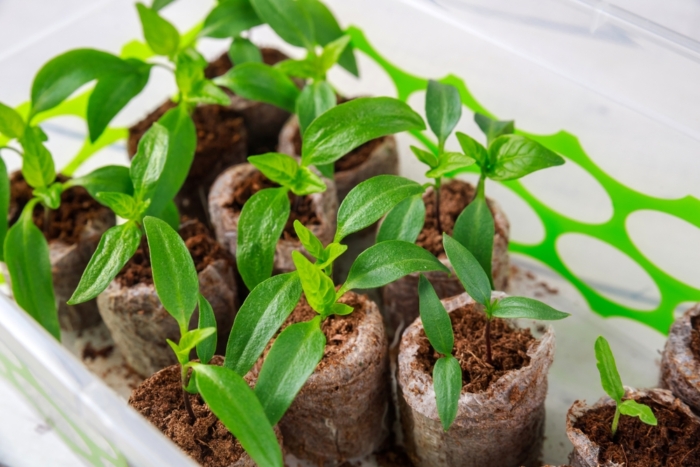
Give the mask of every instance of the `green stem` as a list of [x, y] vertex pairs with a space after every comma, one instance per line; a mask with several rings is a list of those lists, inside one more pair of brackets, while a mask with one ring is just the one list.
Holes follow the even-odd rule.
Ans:
[[616, 405], [615, 415], [614, 416], [612, 424], [612, 434], [614, 437], [617, 431], [620, 415], [619, 407]]
[[23, 158], [23, 153], [17, 149], [13, 147], [9, 146], [0, 146], [0, 150], [7, 149], [12, 151], [16, 153], [21, 157]]
[[485, 196], [485, 180], [486, 178], [484, 173], [482, 172], [479, 179], [476, 192], [474, 198], [475, 198], [480, 195]]
[[189, 416], [191, 425], [197, 419], [193, 411], [189, 397], [188, 392], [187, 394], [186, 388], [188, 385], [188, 368], [184, 366], [181, 366], [181, 376], [182, 388], [183, 400], [184, 404]]
[[438, 177], [435, 182], [434, 188], [436, 201], [435, 214], [438, 233], [442, 234], [443, 230], [442, 229], [440, 218], [440, 193], [441, 181]]

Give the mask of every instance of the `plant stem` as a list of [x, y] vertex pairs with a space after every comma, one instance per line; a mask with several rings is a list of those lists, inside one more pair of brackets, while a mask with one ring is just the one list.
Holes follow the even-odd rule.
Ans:
[[491, 341], [490, 330], [491, 324], [491, 320], [488, 316], [486, 324], [484, 331], [484, 335], [486, 347], [486, 361], [489, 365], [493, 366], [492, 355]]
[[9, 146], [0, 146], [0, 150], [7, 149], [12, 151], [19, 155], [21, 157], [23, 157], [23, 153], [17, 149], [13, 147]]
[[49, 230], [50, 220], [50, 210], [48, 206], [43, 206], [44, 210], [44, 217], [43, 228], [44, 236], [46, 237], [47, 241], [49, 240], [49, 236], [50, 228]]
[[182, 388], [183, 400], [184, 404], [189, 416], [190, 420], [190, 424], [194, 423], [196, 417], [194, 413], [189, 399], [189, 395], [186, 390], [188, 383], [187, 369], [184, 367], [182, 367], [181, 377], [182, 381]]
[[620, 415], [619, 407], [617, 406], [616, 405], [616, 409], [612, 424], [612, 433], [613, 437], [615, 435], [618, 428], [618, 426]]
[[436, 201], [435, 213], [436, 219], [436, 224], [439, 235], [443, 233], [440, 217], [440, 193], [441, 181], [439, 177], [435, 182], [434, 189]]
[[302, 197], [298, 195], [294, 195], [293, 212], [299, 214], [299, 213], [301, 206], [301, 201]]
[[483, 172], [482, 172], [479, 179], [477, 187], [477, 190], [475, 191], [474, 198], [472, 199], [476, 199], [477, 196], [481, 194], [482, 195], [484, 194], [485, 186], [485, 176]]

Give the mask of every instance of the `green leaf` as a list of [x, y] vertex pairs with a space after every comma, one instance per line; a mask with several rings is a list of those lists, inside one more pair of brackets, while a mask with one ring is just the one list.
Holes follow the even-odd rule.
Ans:
[[296, 103], [296, 113], [299, 120], [300, 133], [303, 137], [307, 128], [316, 118], [332, 108], [336, 106], [336, 96], [332, 87], [325, 81], [317, 81], [306, 86], [302, 91]]
[[472, 165], [475, 163], [475, 159], [472, 158], [457, 152], [443, 152], [440, 156], [438, 166], [426, 173], [426, 177], [437, 179], [447, 174], [456, 170], [459, 170]]
[[154, 0], [152, 4], [151, 9], [158, 11], [165, 7], [174, 1], [175, 0]]
[[495, 165], [486, 173], [491, 180], [502, 181], [516, 179], [538, 170], [564, 164], [564, 159], [560, 156], [534, 141], [519, 135], [507, 135], [498, 137], [490, 146], [489, 151], [492, 159], [495, 159]]
[[310, 17], [297, 0], [250, 0], [253, 7], [263, 22], [267, 24], [285, 41], [292, 45], [307, 48], [307, 49], [315, 44], [313, 24]]
[[113, 118], [136, 96], [142, 91], [148, 82], [152, 65], [133, 59], [129, 59], [125, 61], [131, 65], [133, 70], [109, 74], [101, 77], [90, 95], [87, 110], [87, 120], [89, 131], [90, 141], [94, 143], [104, 131]]
[[268, 103], [294, 113], [296, 100], [300, 92], [292, 80], [280, 70], [261, 63], [248, 62], [233, 67], [225, 74], [213, 80], [215, 84], [226, 87], [238, 95], [251, 100]]
[[143, 224], [148, 242], [154, 286], [160, 300], [164, 307], [178, 323], [181, 329], [187, 329], [198, 300], [199, 282], [193, 259], [181, 236], [165, 222], [159, 219], [149, 216], [144, 218]]
[[246, 202], [241, 212], [238, 225], [238, 233], [236, 259], [239, 272], [249, 291], [269, 277], [272, 273], [276, 247], [290, 213], [290, 203], [286, 188], [268, 188], [257, 192]]
[[600, 374], [601, 384], [607, 394], [620, 405], [623, 395], [624, 397], [625, 391], [620, 376], [617, 369], [614, 357], [608, 342], [603, 336], [599, 336], [595, 343], [595, 352], [597, 363], [597, 367]]
[[410, 148], [414, 154], [418, 159], [420, 161], [432, 168], [437, 167], [439, 163], [437, 156], [431, 152], [414, 146], [410, 146]]
[[149, 8], [140, 2], [136, 4], [142, 26], [144, 37], [148, 45], [156, 54], [171, 57], [178, 51], [180, 40], [180, 35], [176, 28], [170, 23], [159, 15], [157, 11]]
[[41, 203], [51, 209], [57, 209], [60, 205], [61, 201], [61, 197], [63, 190], [63, 186], [60, 182], [56, 182], [47, 187], [40, 187], [33, 190], [33, 195], [41, 200]]
[[[344, 35], [344, 34], [337, 21], [329, 9], [321, 2], [317, 0], [299, 0], [303, 7], [312, 19], [315, 38], [320, 45], [324, 46]], [[355, 76], [359, 76], [359, 73], [353, 50], [352, 44], [348, 44], [341, 54], [338, 64]]]
[[462, 371], [459, 362], [455, 357], [448, 355], [437, 360], [433, 370], [433, 378], [434, 388], [436, 395], [436, 403], [439, 416], [444, 430], [448, 430], [456, 417], [458, 410], [458, 404], [462, 386]]
[[248, 39], [239, 36], [234, 38], [229, 49], [228, 55], [231, 61], [235, 66], [250, 62], [263, 63], [262, 55], [260, 49]]
[[4, 243], [4, 257], [11, 279], [12, 290], [16, 303], [58, 340], [60, 340], [60, 329], [58, 321], [58, 312], [54, 292], [48, 244], [43, 234], [33, 222], [32, 215], [37, 200], [35, 198], [26, 205], [18, 222], [13, 225], [7, 233]]
[[312, 231], [303, 225], [299, 220], [295, 220], [293, 224], [296, 234], [302, 245], [314, 258], [319, 259], [323, 257], [324, 253], [324, 248], [320, 240], [314, 235]]
[[541, 320], [560, 320], [569, 316], [571, 314], [559, 311], [537, 300], [524, 297], [506, 297], [496, 302], [492, 310], [492, 316], [502, 318], [506, 318], [510, 319], [521, 318]]
[[106, 75], [128, 73], [132, 70], [133, 66], [113, 54], [91, 49], [75, 49], [60, 55], [52, 59], [44, 65], [35, 77], [32, 85], [31, 96], [32, 105], [30, 114], [30, 118], [38, 113], [53, 108], [62, 102], [82, 86], [93, 80], [98, 79]]
[[131, 163], [130, 170], [130, 174], [134, 189], [134, 197], [137, 203], [149, 200], [156, 190], [160, 178], [164, 168], [168, 153], [168, 141], [169, 135], [167, 129], [158, 123], [154, 123], [144, 135], [139, 142], [137, 152]]
[[290, 188], [293, 193], [298, 196], [304, 196], [310, 194], [323, 192], [327, 189], [326, 185], [321, 178], [308, 167], [300, 167], [296, 174], [296, 176]]
[[285, 154], [271, 152], [261, 155], [248, 157], [248, 161], [264, 174], [268, 179], [285, 187], [290, 188], [295, 180], [299, 167], [297, 160], [290, 156]]
[[175, 77], [178, 89], [185, 97], [189, 96], [194, 86], [205, 79], [204, 70], [208, 63], [201, 54], [191, 47], [179, 51], [175, 57]]
[[262, 24], [262, 20], [258, 17], [249, 0], [226, 0], [219, 3], [208, 15], [199, 34], [200, 37], [225, 38], [234, 38], [244, 31], [256, 26]]
[[328, 43], [324, 48], [319, 58], [320, 66], [324, 73], [331, 69], [338, 61], [346, 47], [348, 46], [351, 40], [350, 35], [344, 35]]
[[218, 86], [209, 80], [203, 80], [196, 83], [193, 87], [191, 91], [186, 97], [187, 102], [202, 104], [208, 104], [225, 106], [230, 104], [231, 100], [227, 93]]
[[18, 139], [22, 137], [25, 127], [25, 122], [19, 113], [12, 108], [0, 102], [0, 133], [11, 139]]
[[416, 182], [402, 177], [391, 175], [379, 175], [360, 183], [350, 191], [339, 207], [337, 221], [337, 229], [334, 242], [339, 242], [348, 235], [371, 225], [406, 198], [423, 193], [423, 187]]
[[141, 237], [141, 230], [133, 220], [111, 228], [103, 234], [96, 250], [83, 273], [78, 286], [68, 302], [71, 305], [85, 302], [94, 298], [107, 288], [109, 284], [133, 255], [136, 251], [139, 245]]
[[216, 351], [217, 341], [216, 326], [217, 326], [215, 314], [208, 300], [199, 292], [198, 299], [199, 316], [198, 325], [198, 330], [209, 329], [214, 329], [210, 336], [196, 344], [197, 355], [202, 363], [208, 363], [213, 357]]
[[292, 272], [271, 277], [262, 282], [252, 290], [237, 313], [228, 341], [224, 366], [235, 371], [240, 375], [245, 375], [253, 366], [263, 352], [267, 344], [294, 309], [299, 301], [302, 291], [301, 283], [297, 272]]
[[136, 220], [139, 215], [139, 207], [132, 196], [117, 192], [101, 192], [97, 194], [96, 199], [102, 204], [110, 208], [117, 216], [130, 220]]
[[348, 305], [341, 303], [334, 303], [330, 309], [328, 316], [332, 314], [342, 316], [347, 315], [353, 312], [354, 308]]
[[288, 76], [306, 79], [319, 79], [322, 77], [322, 73], [319, 68], [317, 57], [310, 55], [305, 58], [297, 60], [293, 59], [284, 60], [274, 65], [275, 69], [280, 71]]
[[169, 110], [157, 121], [168, 131], [167, 153], [165, 163], [154, 193], [151, 196], [151, 203], [147, 212], [150, 215], [159, 216], [179, 191], [185, 181], [193, 160], [197, 143], [197, 139], [195, 126], [184, 104]]
[[637, 417], [644, 423], [649, 425], [656, 426], [658, 422], [651, 409], [649, 406], [642, 404], [630, 399], [631, 400], [626, 400], [619, 405], [620, 414]]
[[211, 337], [216, 335], [216, 327], [209, 327], [207, 328], [199, 328], [184, 332], [181, 337], [179, 344], [174, 343], [168, 339], [167, 340], [177, 357], [180, 364], [184, 366], [190, 362], [190, 354], [193, 349]]
[[129, 195], [133, 194], [133, 187], [130, 176], [129, 168], [125, 166], [110, 165], [101, 167], [83, 176], [71, 179], [66, 183], [65, 188], [73, 186], [83, 186], [94, 199], [98, 192], [117, 192]]
[[179, 231], [180, 223], [180, 214], [177, 206], [174, 201], [170, 201], [161, 212], [159, 215], [154, 216], [164, 221], [172, 228], [177, 231]]
[[449, 269], [445, 266], [430, 252], [412, 243], [396, 240], [389, 240], [374, 245], [362, 252], [356, 259], [349, 270], [347, 279], [340, 291], [344, 292], [352, 289], [365, 289], [383, 286], [408, 274], [417, 272], [440, 271], [449, 273]]
[[244, 449], [256, 464], [261, 467], [283, 467], [282, 453], [271, 424], [268, 420], [259, 400], [242, 377], [227, 368], [210, 365], [197, 364], [193, 366], [198, 390], [207, 405], [218, 418], [241, 444]]
[[514, 125], [514, 121], [498, 121], [478, 112], [474, 114], [474, 120], [487, 137], [487, 144], [490, 145], [494, 140], [500, 136], [514, 133], [515, 130]]
[[480, 190], [475, 199], [471, 201], [458, 217], [453, 230], [453, 237], [462, 245], [474, 255], [489, 279], [492, 288], [493, 288], [492, 267], [492, 255], [495, 231], [494, 219], [483, 194], [483, 190]]
[[436, 351], [446, 356], [452, 354], [452, 350], [454, 346], [454, 337], [450, 318], [446, 310], [437, 295], [431, 283], [421, 274], [419, 278], [418, 292], [419, 298], [419, 308], [421, 320], [426, 334], [431, 344]]
[[304, 255], [297, 251], [292, 251], [292, 257], [293, 261], [300, 278], [303, 290], [310, 307], [324, 317], [328, 315], [331, 308], [336, 300], [335, 286], [331, 278], [326, 275], [321, 269], [309, 261]]
[[329, 110], [314, 120], [309, 126], [304, 134], [304, 143], [302, 147], [302, 166], [331, 164], [359, 146], [371, 140], [384, 136], [405, 131], [425, 129], [425, 125], [421, 117], [406, 104], [398, 99], [386, 97], [367, 97], [354, 99], [339, 105]]
[[387, 215], [380, 227], [376, 239], [377, 243], [389, 240], [399, 240], [414, 243], [423, 228], [425, 220], [425, 205], [421, 193], [410, 197], [406, 198], [394, 207]]
[[465, 133], [457, 132], [456, 136], [464, 154], [474, 159], [482, 169], [487, 169], [490, 162], [489, 153], [483, 145]]
[[319, 316], [307, 322], [293, 324], [284, 329], [276, 339], [262, 366], [255, 388], [255, 392], [259, 399], [271, 424], [278, 423], [294, 399], [323, 357], [326, 342], [326, 338], [320, 327], [321, 317]]
[[43, 144], [44, 139], [43, 131], [37, 127], [28, 127], [20, 140], [20, 142], [24, 150], [24, 155], [22, 161], [22, 174], [25, 180], [31, 187], [35, 188], [48, 186], [53, 183], [56, 177], [55, 167], [53, 159], [50, 153]]
[[320, 268], [326, 268], [345, 252], [348, 248], [348, 246], [337, 243], [330, 243], [324, 250], [316, 265]]
[[491, 299], [491, 287], [488, 277], [479, 263], [472, 253], [461, 244], [447, 234], [443, 234], [443, 243], [446, 254], [457, 276], [467, 292], [474, 300], [483, 305], [489, 307]]
[[[10, 204], [10, 183], [6, 165], [3, 159], [0, 156], [0, 246], [4, 246], [6, 236], [8, 227], [8, 216]], [[4, 261], [4, 248], [0, 248], [0, 261]]]
[[462, 104], [458, 90], [453, 85], [445, 84], [429, 79], [427, 88], [425, 106], [426, 115], [429, 126], [438, 139], [440, 146], [442, 146], [461, 118], [462, 108]]

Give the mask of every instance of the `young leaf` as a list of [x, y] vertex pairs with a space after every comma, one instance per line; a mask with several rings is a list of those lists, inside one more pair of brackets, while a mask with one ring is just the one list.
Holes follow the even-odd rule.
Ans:
[[425, 106], [426, 115], [429, 126], [438, 139], [440, 146], [442, 146], [459, 121], [462, 111], [462, 104], [458, 90], [453, 86], [441, 83], [433, 80], [429, 80], [427, 88]]
[[298, 196], [303, 196], [314, 193], [324, 192], [327, 189], [326, 185], [321, 178], [308, 167], [300, 167], [296, 174], [294, 181], [290, 188], [293, 193]]
[[58, 313], [53, 286], [52, 271], [49, 256], [49, 247], [43, 234], [33, 222], [32, 215], [36, 200], [32, 200], [26, 205], [18, 222], [10, 228], [4, 242], [4, 257], [11, 279], [12, 292], [18, 305], [28, 313], [52, 335], [60, 341], [60, 329], [58, 321]]
[[225, 361], [224, 366], [233, 370], [240, 375], [245, 375], [253, 366], [264, 350], [266, 345], [291, 313], [299, 301], [302, 291], [301, 283], [297, 271], [274, 276], [262, 282], [251, 291], [236, 315], [227, 345]]
[[323, 254], [318, 258], [317, 267], [322, 268], [326, 268], [345, 252], [348, 248], [348, 246], [337, 243], [331, 243], [323, 250]]
[[154, 286], [161, 302], [166, 310], [178, 323], [181, 329], [187, 329], [191, 317], [198, 300], [199, 282], [193, 259], [186, 245], [178, 233], [162, 220], [149, 216], [144, 218], [143, 224], [148, 242]]
[[495, 159], [495, 163], [486, 174], [493, 180], [502, 181], [516, 179], [538, 170], [564, 164], [564, 159], [560, 156], [534, 141], [519, 135], [507, 135], [499, 137], [489, 146], [490, 158]]
[[353, 289], [365, 289], [383, 286], [408, 274], [417, 272], [440, 271], [449, 273], [449, 269], [442, 264], [432, 253], [412, 243], [396, 240], [390, 240], [373, 245], [361, 253], [353, 263], [348, 273], [347, 280], [338, 293], [339, 297], [345, 291]]
[[313, 25], [311, 19], [298, 1], [294, 0], [250, 0], [253, 7], [262, 21], [267, 24], [285, 41], [292, 45], [307, 48], [312, 47], [315, 42]]
[[189, 357], [192, 350], [200, 344], [204, 342], [211, 337], [216, 335], [216, 328], [212, 327], [206, 328], [199, 328], [185, 332], [181, 337], [179, 344], [174, 344], [168, 338], [168, 342], [176, 353], [179, 363], [184, 366], [188, 364], [190, 360]]
[[414, 154], [418, 159], [420, 161], [432, 168], [437, 167], [439, 163], [437, 156], [431, 152], [414, 146], [410, 146], [410, 148]]
[[137, 3], [137, 9], [141, 21], [144, 37], [148, 45], [156, 54], [171, 57], [176, 53], [179, 47], [180, 36], [176, 28], [170, 23], [159, 15], [157, 11], [149, 8], [141, 3]]
[[415, 195], [422, 194], [424, 188], [416, 182], [402, 177], [391, 175], [378, 175], [360, 183], [350, 191], [339, 207], [337, 219], [338, 223], [334, 242], [339, 242], [348, 235], [371, 225], [404, 199]]
[[178, 89], [185, 97], [189, 96], [194, 86], [205, 79], [204, 68], [208, 65], [203, 56], [192, 47], [187, 47], [177, 53], [174, 60], [175, 64], [175, 78]]
[[299, 119], [300, 133], [303, 137], [307, 127], [318, 117], [330, 109], [336, 106], [336, 96], [334, 91], [330, 85], [325, 81], [317, 81], [306, 86], [302, 91], [296, 103], [296, 113]]
[[60, 205], [61, 199], [61, 195], [63, 191], [63, 186], [60, 182], [56, 182], [47, 187], [41, 187], [33, 189], [33, 195], [40, 199], [41, 203], [51, 209], [57, 209]]
[[129, 195], [133, 195], [133, 188], [128, 167], [113, 165], [101, 167], [83, 176], [70, 179], [64, 186], [65, 189], [74, 186], [83, 186], [94, 199], [99, 192], [117, 192]]
[[332, 279], [325, 274], [322, 270], [308, 260], [304, 255], [297, 251], [292, 251], [292, 257], [293, 261], [300, 278], [302, 286], [307, 300], [312, 309], [325, 317], [336, 300], [335, 288]]
[[405, 131], [425, 129], [425, 125], [421, 117], [406, 104], [396, 99], [387, 97], [369, 97], [354, 99], [330, 109], [318, 117], [311, 123], [304, 134], [304, 142], [302, 148], [302, 166], [330, 164], [357, 147], [371, 140], [384, 136]]
[[608, 342], [603, 336], [599, 336], [595, 343], [595, 353], [602, 386], [605, 391], [619, 406], [625, 393], [623, 385], [616, 366], [615, 360]]
[[321, 317], [317, 316], [309, 322], [295, 323], [284, 329], [276, 339], [264, 362], [255, 388], [255, 392], [259, 399], [271, 424], [277, 424], [291, 404], [299, 391], [314, 371], [323, 356], [326, 342], [326, 338], [320, 327]]
[[8, 215], [10, 203], [10, 183], [6, 165], [3, 159], [0, 156], [0, 261], [4, 261], [4, 247], [3, 249], [8, 227]]
[[242, 32], [262, 24], [262, 20], [258, 16], [248, 0], [226, 0], [219, 3], [208, 15], [199, 34], [200, 37], [224, 38], [236, 38]]
[[319, 68], [317, 57], [311, 56], [307, 56], [306, 58], [297, 60], [293, 59], [284, 60], [274, 65], [274, 68], [282, 72], [287, 76], [308, 79], [318, 79], [322, 78], [322, 73]]
[[116, 192], [101, 192], [96, 194], [96, 199], [102, 204], [108, 207], [119, 217], [129, 220], [136, 220], [139, 214], [138, 209], [138, 205], [132, 196]]
[[257, 192], [246, 202], [241, 212], [238, 225], [238, 234], [236, 256], [237, 265], [241, 276], [248, 289], [252, 289], [272, 274], [274, 258], [276, 247], [290, 213], [290, 203], [286, 188], [268, 188]]
[[619, 405], [619, 411], [624, 415], [637, 417], [644, 423], [649, 425], [656, 426], [658, 422], [651, 409], [649, 406], [642, 404], [630, 399], [631, 400], [626, 400]]
[[456, 136], [464, 154], [476, 160], [477, 163], [483, 170], [487, 169], [490, 162], [489, 153], [483, 145], [465, 133], [456, 132]]
[[426, 334], [433, 348], [443, 355], [451, 355], [454, 344], [454, 337], [450, 318], [435, 291], [431, 283], [421, 274], [419, 277], [419, 283], [418, 287], [420, 316]]
[[210, 80], [202, 80], [195, 83], [195, 84], [190, 92], [186, 97], [186, 101], [190, 103], [220, 105], [225, 106], [230, 104], [231, 100], [228, 94]]
[[292, 80], [280, 70], [261, 63], [248, 62], [233, 67], [225, 74], [213, 80], [215, 84], [228, 88], [238, 95], [251, 100], [268, 103], [294, 113], [296, 100], [300, 92]]
[[0, 133], [11, 139], [17, 139], [21, 138], [24, 132], [25, 124], [24, 120], [18, 112], [12, 108], [0, 102]]
[[345, 35], [330, 42], [324, 47], [319, 59], [321, 69], [326, 72], [332, 68], [338, 61], [343, 52], [350, 42], [351, 40], [350, 35]]
[[28, 127], [25, 131], [20, 141], [24, 150], [24, 154], [22, 162], [22, 174], [26, 182], [33, 188], [48, 186], [53, 183], [56, 177], [55, 167], [53, 159], [50, 153], [43, 144], [44, 139], [43, 131], [37, 127]]
[[426, 174], [427, 177], [437, 179], [451, 172], [465, 168], [474, 164], [476, 160], [458, 152], [445, 152], [440, 155], [438, 166], [430, 170]]
[[491, 295], [491, 288], [489, 279], [481, 266], [471, 252], [454, 239], [447, 234], [443, 234], [443, 243], [446, 254], [457, 276], [468, 294], [477, 302], [485, 306], [490, 305]]
[[230, 46], [228, 54], [231, 61], [235, 66], [240, 65], [244, 63], [251, 62], [264, 63], [260, 49], [248, 39], [240, 37], [235, 37]]
[[377, 243], [389, 240], [399, 240], [414, 243], [422, 229], [425, 221], [425, 206], [421, 193], [405, 199], [395, 206], [386, 216], [379, 229], [376, 239]]
[[436, 395], [436, 403], [439, 416], [444, 430], [447, 431], [453, 423], [458, 411], [458, 404], [462, 386], [462, 371], [458, 360], [451, 355], [446, 355], [436, 361], [433, 371], [433, 378], [434, 388]]
[[155, 191], [164, 168], [168, 152], [168, 130], [158, 123], [154, 123], [151, 127], [143, 136], [139, 142], [137, 152], [131, 163], [130, 174], [134, 187], [134, 197], [137, 203], [140, 203], [151, 198]]
[[569, 316], [571, 314], [559, 311], [537, 300], [524, 297], [507, 297], [497, 301], [492, 311], [492, 316], [502, 318], [506, 318], [510, 319], [521, 318], [541, 320], [560, 320]]
[[494, 140], [500, 136], [514, 133], [515, 130], [514, 125], [514, 121], [498, 121], [478, 112], [474, 114], [474, 120], [487, 137], [487, 144], [490, 145]]
[[354, 308], [348, 305], [341, 303], [334, 303], [330, 309], [328, 315], [337, 315], [342, 316], [347, 315], [353, 312]]
[[494, 221], [493, 216], [487, 204], [482, 190], [477, 195], [462, 212], [455, 223], [453, 231], [453, 238], [461, 244], [474, 255], [489, 279], [492, 288], [493, 288], [492, 267], [492, 255], [495, 231]]
[[153, 0], [153, 2], [151, 8], [155, 11], [159, 11], [174, 1], [175, 0]]
[[314, 235], [312, 231], [303, 225], [299, 220], [295, 220], [293, 225], [296, 233], [302, 245], [314, 258], [319, 259], [323, 257], [324, 253], [324, 248], [320, 240]]
[[201, 362], [206, 364], [212, 359], [216, 351], [217, 341], [216, 326], [217, 326], [215, 314], [208, 300], [199, 292], [198, 299], [198, 305], [199, 313], [198, 328], [199, 330], [208, 329], [214, 329], [210, 336], [197, 343], [196, 346], [197, 355]]
[[271, 424], [268, 420], [259, 400], [243, 378], [227, 368], [210, 365], [197, 364], [193, 366], [198, 391], [208, 406], [216, 416], [236, 438], [255, 463], [261, 467], [283, 467], [282, 453]]
[[139, 245], [141, 237], [141, 230], [133, 220], [111, 228], [103, 234], [96, 250], [83, 273], [78, 286], [67, 304], [71, 305], [85, 302], [94, 298], [107, 288], [109, 284], [133, 255], [136, 251]]
[[248, 161], [265, 175], [268, 179], [285, 187], [289, 187], [293, 184], [299, 169], [298, 162], [291, 156], [284, 154], [271, 152], [261, 155], [248, 157]]

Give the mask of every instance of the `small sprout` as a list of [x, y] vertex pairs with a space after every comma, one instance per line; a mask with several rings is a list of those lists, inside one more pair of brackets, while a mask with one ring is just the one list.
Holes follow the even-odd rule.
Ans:
[[612, 424], [611, 430], [613, 437], [616, 433], [618, 428], [619, 419], [621, 414], [634, 417], [638, 417], [643, 423], [654, 426], [657, 426], [657, 420], [649, 406], [637, 402], [631, 399], [622, 401], [625, 391], [616, 364], [614, 357], [608, 342], [603, 336], [599, 336], [595, 343], [595, 353], [602, 386], [606, 393], [616, 402], [616, 409]]

